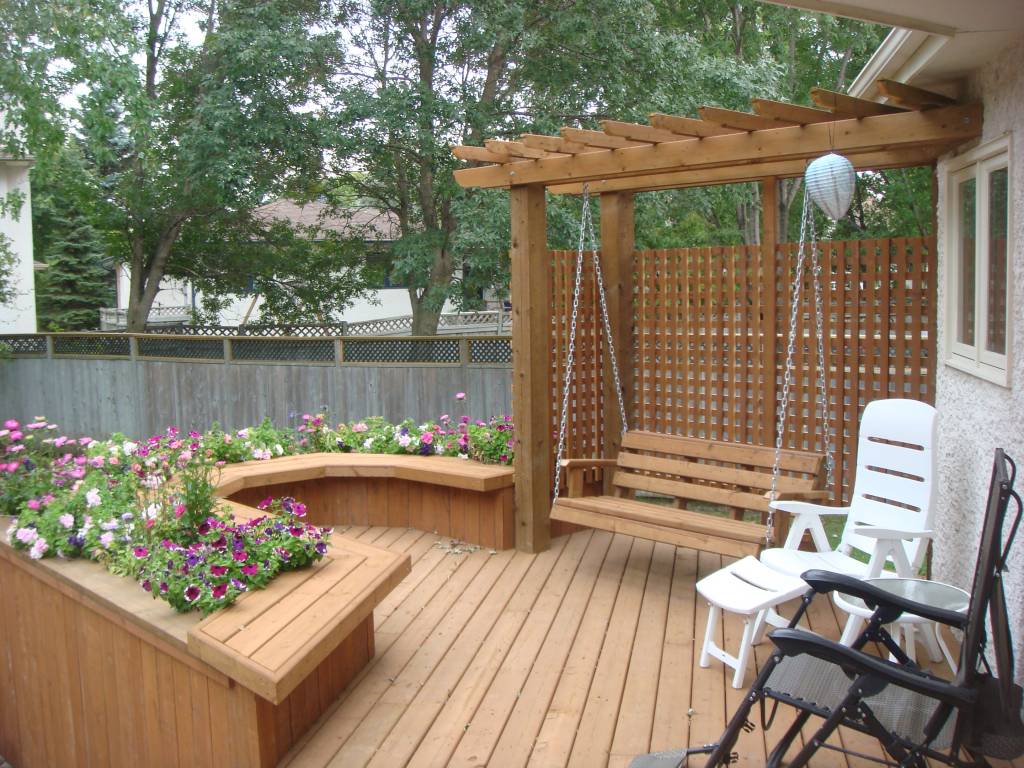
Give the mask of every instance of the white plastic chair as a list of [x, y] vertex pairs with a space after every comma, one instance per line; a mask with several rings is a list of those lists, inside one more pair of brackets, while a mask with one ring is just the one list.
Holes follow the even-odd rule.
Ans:
[[[794, 515], [784, 547], [764, 550], [759, 558], [765, 565], [784, 573], [797, 576], [809, 569], [822, 569], [864, 578], [878, 578], [887, 562], [894, 566], [896, 575], [908, 578], [916, 577], [923, 562], [931, 536], [935, 499], [937, 412], [933, 407], [920, 401], [905, 399], [887, 399], [870, 402], [866, 407], [859, 428], [857, 463], [854, 486], [849, 507], [829, 507], [806, 502], [786, 501], [772, 502], [773, 509]], [[839, 546], [832, 550], [821, 521], [823, 515], [847, 515]], [[797, 548], [808, 530], [818, 551], [802, 551]], [[842, 637], [855, 636], [861, 622], [852, 616]], [[854, 550], [869, 555], [867, 564], [853, 557]], [[774, 616], [768, 620], [775, 625], [780, 617]]]

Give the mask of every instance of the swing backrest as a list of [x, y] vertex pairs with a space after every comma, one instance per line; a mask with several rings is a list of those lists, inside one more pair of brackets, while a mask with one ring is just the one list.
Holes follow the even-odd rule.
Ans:
[[[915, 532], [931, 530], [936, 497], [936, 460], [937, 412], [931, 405], [911, 399], [886, 399], [873, 401], [866, 406], [859, 428], [857, 462], [854, 486], [850, 501], [850, 510], [839, 548], [848, 555], [852, 548], [869, 554], [877, 544], [875, 539], [854, 533], [853, 527], [859, 524]], [[903, 542], [907, 557], [916, 572], [920, 568], [926, 553], [928, 538], [919, 536]]]

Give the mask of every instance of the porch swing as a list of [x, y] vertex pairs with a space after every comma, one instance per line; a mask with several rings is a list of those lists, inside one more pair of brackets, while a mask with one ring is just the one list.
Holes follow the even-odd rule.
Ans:
[[[774, 448], [629, 429], [605, 294], [598, 247], [590, 210], [589, 187], [585, 184], [574, 275], [574, 287], [554, 477], [554, 494], [551, 519], [729, 556], [757, 555], [762, 549], [785, 538], [785, 524], [776, 532], [776, 516], [771, 501], [825, 499], [832, 484], [831, 430], [827, 404], [820, 255], [817, 251], [813, 214], [805, 195], [800, 241], [792, 286], [788, 347]], [[616, 393], [621, 432], [621, 447], [615, 459], [564, 458], [574, 368], [577, 325], [586, 246], [589, 240], [596, 290], [599, 301], [604, 339]], [[806, 239], [808, 234], [815, 307], [818, 370], [817, 385], [822, 417], [824, 454], [782, 448], [791, 393], [800, 302], [807, 265]], [[584, 495], [584, 475], [597, 467], [611, 473], [612, 495]], [[670, 498], [672, 506], [636, 498], [637, 493]], [[711, 513], [707, 506], [723, 508], [732, 514], [725, 517]], [[563, 470], [566, 476], [566, 496], [561, 493]], [[752, 513], [756, 520], [743, 519]]]

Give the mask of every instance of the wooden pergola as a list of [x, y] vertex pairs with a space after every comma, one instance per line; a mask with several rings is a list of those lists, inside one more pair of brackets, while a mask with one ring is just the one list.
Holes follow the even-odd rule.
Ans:
[[[566, 127], [556, 136], [524, 134], [517, 140], [487, 140], [484, 146], [455, 146], [454, 155], [476, 165], [455, 171], [456, 181], [465, 188], [508, 188], [511, 193], [511, 261], [513, 388], [518, 445], [515, 465], [516, 541], [518, 549], [537, 552], [549, 547], [552, 464], [551, 328], [552, 276], [546, 240], [546, 190], [556, 194], [580, 194], [585, 184], [600, 197], [601, 257], [616, 349], [628, 349], [633, 330], [631, 260], [634, 247], [633, 197], [636, 192], [743, 182], [760, 182], [763, 210], [776, 210], [778, 179], [801, 176], [809, 160], [831, 151], [845, 155], [857, 170], [877, 170], [930, 164], [954, 147], [982, 135], [982, 110], [979, 104], [959, 104], [946, 96], [883, 79], [877, 83], [888, 102], [882, 104], [823, 89], [811, 90], [812, 107], [755, 98], [751, 113], [703, 106], [697, 118], [652, 113], [649, 125], [605, 120], [600, 131]], [[773, 260], [777, 247], [776, 216], [762, 216], [762, 255]], [[616, 423], [615, 395], [605, 375], [605, 423]], [[607, 429], [605, 456], [616, 456], [619, 436]], [[632, 379], [627, 359], [619, 360], [624, 388]], [[762, 310], [774, 314], [774, 306]]]

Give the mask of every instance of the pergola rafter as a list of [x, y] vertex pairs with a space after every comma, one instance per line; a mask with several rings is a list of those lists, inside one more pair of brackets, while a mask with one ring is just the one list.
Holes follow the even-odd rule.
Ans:
[[[890, 81], [878, 86], [890, 103], [881, 104], [822, 89], [811, 90], [812, 107], [762, 99], [752, 100], [752, 113], [704, 106], [699, 118], [652, 113], [648, 125], [610, 120], [601, 121], [601, 131], [566, 126], [557, 136], [523, 135], [519, 141], [487, 141], [485, 147], [453, 147], [455, 157], [484, 165], [454, 171], [456, 180], [462, 187], [510, 188], [513, 379], [518, 446], [515, 465], [516, 546], [531, 551], [547, 549], [550, 535], [551, 484], [553, 475], [552, 322], [553, 292], [552, 261], [546, 244], [546, 193], [581, 194], [585, 185], [600, 197], [601, 263], [606, 288], [610, 330], [616, 349], [628, 349], [633, 335], [634, 192], [744, 182], [760, 182], [764, 211], [777, 209], [779, 178], [802, 176], [808, 161], [829, 152], [843, 153], [859, 171], [930, 164], [953, 147], [982, 135], [981, 105], [954, 104], [948, 97]], [[776, 327], [776, 270], [763, 268], [757, 278], [764, 301], [760, 310], [765, 327]], [[761, 253], [766, 265], [777, 258], [776, 216], [762, 216]], [[606, 424], [618, 423], [613, 377], [605, 371], [600, 419]], [[633, 377], [629, 355], [619, 360], [624, 400], [630, 402]], [[616, 429], [604, 429], [604, 456], [616, 456], [621, 438]], [[775, 370], [776, 344], [767, 344], [761, 353], [763, 370]], [[762, 395], [766, 404], [774, 399], [774, 378], [766, 378]]]

